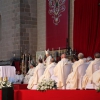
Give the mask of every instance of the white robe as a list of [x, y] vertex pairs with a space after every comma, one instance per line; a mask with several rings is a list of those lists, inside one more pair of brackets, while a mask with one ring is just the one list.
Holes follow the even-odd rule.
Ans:
[[80, 65], [85, 63], [85, 60], [84, 59], [80, 59], [80, 60], [75, 62], [72, 67], [73, 68], [72, 73], [69, 74], [68, 77], [66, 81], [66, 85], [69, 85], [69, 89], [77, 89], [77, 80], [78, 72], [77, 71], [79, 70], [77, 70]]
[[51, 59], [53, 57], [49, 56], [48, 56], [45, 61], [46, 67], [49, 65], [50, 65]]
[[44, 72], [44, 74], [40, 77], [39, 82], [40, 82], [44, 79], [50, 79], [54, 72], [53, 71], [53, 70], [56, 65], [56, 63], [50, 63], [52, 64], [48, 65]]
[[24, 79], [24, 84], [28, 84], [29, 80], [34, 74], [35, 67], [34, 69], [34, 67], [30, 69], [29, 70]]
[[64, 79], [65, 81], [64, 76], [64, 72], [63, 68], [67, 63], [68, 65], [68, 59], [64, 58], [62, 60], [61, 58], [61, 62], [60, 60], [56, 66], [55, 65], [54, 72], [54, 76], [53, 74], [52, 79], [56, 81], [57, 82], [57, 86], [58, 88], [62, 88], [64, 85]]
[[82, 84], [82, 88], [86, 88], [86, 85], [89, 83], [91, 83], [91, 79], [93, 72], [92, 73], [93, 65], [96, 64], [100, 63], [100, 58], [96, 58], [95, 60], [90, 63], [86, 71], [86, 73], [83, 78]]
[[27, 88], [30, 89], [32, 89], [35, 84], [36, 86], [39, 80], [38, 73], [39, 68], [40, 69], [42, 69], [40, 70], [45, 69], [44, 64], [40, 63], [36, 66], [35, 72], [34, 70], [34, 75], [29, 79], [31, 80], [29, 80]]
[[20, 75], [16, 75], [15, 78], [15, 82], [16, 80], [15, 84], [21, 84], [22, 81], [23, 83], [24, 75], [22, 74]]
[[99, 70], [95, 72], [94, 72], [91, 78], [92, 83], [95, 85], [95, 89], [99, 89], [100, 85], [100, 70]]

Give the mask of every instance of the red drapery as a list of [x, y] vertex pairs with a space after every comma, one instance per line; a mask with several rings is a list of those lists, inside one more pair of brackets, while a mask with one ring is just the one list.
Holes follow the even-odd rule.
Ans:
[[99, 40], [100, 34], [100, 6], [98, 5], [100, 2], [100, 0], [75, 0], [74, 5], [75, 3], [74, 14], [74, 42], [73, 40], [74, 44], [74, 50], [76, 50], [78, 52], [83, 52], [87, 58], [87, 56], [92, 56], [92, 58], [95, 52], [99, 52], [100, 50], [100, 38]]
[[54, 24], [53, 21], [52, 15], [49, 14], [49, 0], [46, 0], [46, 49], [52, 50], [52, 48], [57, 49], [60, 47], [61, 49], [66, 48], [66, 40], [68, 36], [68, 0], [66, 0], [65, 4], [66, 8], [64, 12], [61, 12], [60, 23], [57, 25]]

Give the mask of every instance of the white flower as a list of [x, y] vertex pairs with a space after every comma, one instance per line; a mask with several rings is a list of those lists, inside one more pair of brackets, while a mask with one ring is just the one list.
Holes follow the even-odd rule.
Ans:
[[51, 89], [55, 88], [56, 82], [50, 79], [45, 80], [47, 79], [43, 79], [39, 84], [38, 82], [37, 89], [38, 90], [43, 90], [41, 91]]

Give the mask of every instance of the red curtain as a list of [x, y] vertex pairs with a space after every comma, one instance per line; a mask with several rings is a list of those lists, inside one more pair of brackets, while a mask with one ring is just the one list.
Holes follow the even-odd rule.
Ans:
[[74, 12], [74, 42], [73, 40], [74, 44], [74, 50], [76, 50], [78, 52], [83, 52], [87, 58], [87, 56], [92, 56], [92, 58], [95, 52], [99, 52], [100, 50], [100, 38], [99, 40], [100, 34], [100, 6], [98, 5], [100, 2], [100, 0], [75, 0], [74, 5], [75, 5]]
[[[61, 22], [57, 25], [54, 24], [53, 21], [52, 15], [49, 14], [49, 7], [50, 9], [49, 4], [49, 0], [46, 0], [46, 49], [52, 50], [52, 48], [57, 49], [60, 47], [61, 49], [66, 48], [66, 40], [68, 37], [68, 0], [66, 0], [65, 5], [66, 8], [64, 12], [61, 12], [60, 21]], [[59, 1], [61, 2], [63, 0]]]

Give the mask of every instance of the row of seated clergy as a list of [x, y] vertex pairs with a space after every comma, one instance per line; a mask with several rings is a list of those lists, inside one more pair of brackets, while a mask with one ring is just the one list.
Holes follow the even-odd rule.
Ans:
[[66, 89], [88, 89], [92, 88], [93, 90], [93, 83], [92, 86], [89, 82], [92, 76], [92, 75], [95, 71], [100, 69], [99, 67], [100, 65], [100, 54], [98, 53], [95, 54], [95, 60], [90, 63], [89, 65], [85, 62], [84, 57], [85, 56], [81, 53], [80, 52], [78, 56], [79, 60], [80, 61], [76, 61], [73, 65], [72, 68], [73, 66], [73, 70], [71, 74], [69, 74], [69, 75], [66, 82], [67, 86], [66, 84]]
[[29, 71], [27, 73], [25, 77], [23, 82], [24, 84], [28, 84], [29, 80], [34, 74], [34, 72], [35, 68], [34, 63], [31, 62]]
[[56, 81], [57, 83], [58, 88], [62, 88], [61, 87], [65, 88], [66, 86], [66, 81], [67, 77], [69, 74], [70, 73], [71, 73], [72, 64], [70, 63], [69, 65], [68, 60], [67, 58], [66, 60], [66, 56], [64, 53], [61, 57], [62, 59], [57, 65], [54, 63], [54, 59], [52, 57], [51, 62], [51, 64], [46, 67], [48, 68], [44, 69], [45, 70], [43, 74], [43, 72], [44, 71], [39, 68], [41, 68], [43, 69], [43, 65], [41, 66], [40, 61], [37, 67], [36, 68], [35, 73], [34, 71], [34, 76], [30, 79], [27, 87], [29, 89], [36, 89], [38, 82], [41, 82], [43, 78], [44, 79], [49, 79], [50, 78]]
[[[100, 65], [100, 56], [97, 56], [100, 55], [99, 53], [97, 53], [95, 54], [95, 60], [93, 61], [89, 64], [86, 63], [86, 59], [84, 59], [84, 54], [83, 53], [80, 53], [78, 55], [79, 60], [74, 63], [72, 67], [72, 64], [71, 64], [68, 62], [68, 59], [66, 59], [66, 55], [64, 54], [61, 56], [61, 61], [58, 62], [58, 64], [54, 67], [54, 72], [53, 75], [50, 76], [52, 80], [52, 79], [55, 80], [57, 82], [57, 86], [59, 89], [64, 89], [67, 88], [67, 89], [82, 89], [84, 85], [84, 81], [86, 84], [85, 85], [87, 85], [88, 82], [90, 78], [90, 80], [94, 71], [98, 70], [99, 68], [98, 66]], [[48, 75], [48, 71], [46, 71], [48, 69], [48, 65], [46, 70], [44, 69], [42, 70], [42, 72], [41, 71], [40, 72], [38, 71], [40, 68], [44, 68], [44, 65], [42, 63], [41, 64], [39, 63], [39, 65], [36, 68], [35, 72], [34, 72], [34, 76], [30, 80], [28, 85], [28, 89], [36, 89], [36, 86], [37, 86], [38, 82], [40, 82], [42, 78], [41, 77], [45, 76], [46, 74], [43, 74], [43, 72], [45, 70], [45, 73], [47, 72]], [[95, 65], [98, 65], [96, 68]], [[71, 68], [72, 68], [72, 72], [71, 72]], [[88, 75], [90, 75], [90, 77], [88, 77]], [[86, 78], [86, 80], [84, 80]], [[38, 74], [41, 73], [41, 74]], [[41, 65], [42, 64], [42, 66]], [[40, 66], [40, 67], [39, 66]], [[38, 73], [39, 72], [39, 73]], [[87, 76], [87, 77], [86, 76]], [[86, 83], [87, 82], [87, 83]], [[84, 88], [85, 88], [85, 87]]]
[[32, 78], [31, 76], [31, 80], [30, 78], [27, 88], [30, 89], [36, 89], [37, 87], [38, 82], [40, 82], [44, 79], [49, 79], [53, 74], [53, 70], [56, 65], [56, 64], [53, 58], [51, 58], [50, 62], [51, 62], [46, 68], [45, 70], [45, 66], [42, 64], [42, 60], [40, 58], [39, 61], [38, 67], [37, 65], [33, 76]]

